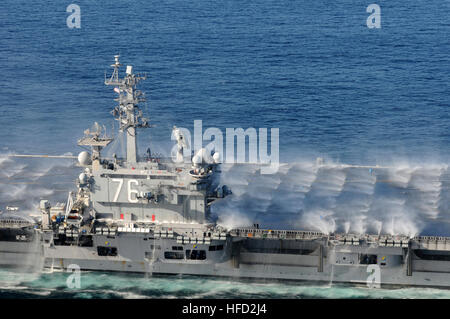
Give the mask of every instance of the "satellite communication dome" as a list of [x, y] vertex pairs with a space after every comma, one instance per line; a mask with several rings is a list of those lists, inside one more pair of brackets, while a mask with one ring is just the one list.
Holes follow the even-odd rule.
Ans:
[[86, 184], [88, 180], [88, 177], [85, 173], [81, 173], [79, 176], [79, 180], [80, 184]]
[[213, 163], [214, 161], [212, 157], [205, 148], [201, 148], [196, 154], [194, 157], [194, 158], [197, 157], [200, 159], [199, 162], [193, 164], [209, 163]]
[[192, 163], [195, 165], [201, 164], [202, 162], [202, 158], [200, 156], [196, 155], [192, 158]]
[[78, 156], [78, 161], [81, 166], [86, 166], [91, 164], [90, 154], [86, 151], [82, 151]]

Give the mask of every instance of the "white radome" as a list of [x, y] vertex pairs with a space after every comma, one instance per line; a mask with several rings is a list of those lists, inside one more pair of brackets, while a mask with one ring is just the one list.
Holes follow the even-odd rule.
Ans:
[[79, 180], [80, 184], [86, 184], [88, 179], [88, 177], [85, 173], [81, 173], [79, 176]]
[[86, 166], [91, 164], [90, 154], [86, 151], [83, 151], [79, 153], [78, 157], [78, 161], [81, 166]]
[[212, 157], [205, 148], [201, 148], [196, 154], [194, 157], [198, 156], [200, 159], [200, 163], [207, 163], [209, 164], [214, 162], [213, 158]]
[[192, 158], [192, 163], [195, 165], [201, 164], [202, 162], [202, 158], [200, 156], [196, 155]]
[[215, 152], [213, 155], [213, 158], [215, 164], [220, 163], [220, 154], [219, 152]]

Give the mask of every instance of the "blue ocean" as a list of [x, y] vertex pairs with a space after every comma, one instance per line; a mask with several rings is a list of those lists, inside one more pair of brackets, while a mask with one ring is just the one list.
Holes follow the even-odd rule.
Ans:
[[[105, 72], [109, 73], [115, 55], [120, 54], [121, 63], [133, 65], [135, 72], [147, 72], [148, 78], [140, 86], [147, 96], [145, 111], [154, 127], [139, 131], [139, 146], [142, 153], [148, 148], [157, 153], [168, 154], [173, 144], [171, 133], [173, 125], [193, 129], [194, 120], [202, 120], [203, 128], [278, 128], [281, 167], [275, 175], [260, 175], [253, 166], [233, 166], [224, 170], [223, 178], [234, 194], [212, 209], [219, 222], [230, 227], [259, 222], [263, 227], [304, 228], [325, 232], [380, 233], [409, 235], [450, 235], [450, 134], [447, 127], [450, 119], [450, 24], [448, 17], [450, 2], [417, 0], [412, 2], [379, 0], [381, 28], [368, 28], [366, 7], [375, 2], [354, 0], [318, 1], [264, 0], [254, 1], [223, 0], [105, 1], [82, 0], [62, 1], [21, 1], [3, 0], [0, 15], [0, 210], [8, 205], [19, 206], [23, 212], [35, 212], [40, 198], [47, 198], [54, 202], [65, 200], [80, 170], [71, 160], [43, 159], [10, 159], [9, 154], [77, 155], [81, 150], [75, 143], [94, 122], [104, 124], [110, 134], [118, 128], [110, 113], [116, 102], [113, 90], [104, 85]], [[26, 274], [0, 270], [0, 298], [438, 298], [450, 298], [449, 291], [433, 289], [370, 289], [340, 286], [332, 282], [321, 285], [307, 285], [300, 283], [251, 282], [192, 277], [165, 277], [87, 272], [82, 275], [81, 289], [71, 290], [64, 285], [68, 274], [62, 272]], [[68, 28], [66, 8], [73, 3], [80, 7], [80, 28]], [[341, 164], [384, 166], [385, 170], [343, 169]], [[323, 159], [328, 169], [316, 169], [317, 158]]]

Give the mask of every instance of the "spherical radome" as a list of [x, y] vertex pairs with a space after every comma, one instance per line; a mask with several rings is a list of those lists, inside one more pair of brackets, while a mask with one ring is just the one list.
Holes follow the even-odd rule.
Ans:
[[82, 151], [78, 156], [78, 161], [80, 165], [85, 166], [90, 165], [91, 163], [90, 154], [86, 151]]

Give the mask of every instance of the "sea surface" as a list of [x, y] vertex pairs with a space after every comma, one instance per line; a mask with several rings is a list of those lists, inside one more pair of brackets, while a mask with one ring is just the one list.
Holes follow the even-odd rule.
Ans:
[[[215, 206], [212, 211], [221, 224], [232, 227], [256, 222], [268, 227], [302, 227], [326, 232], [381, 233], [408, 235], [450, 235], [450, 134], [447, 126], [450, 118], [450, 44], [449, 1], [376, 1], [381, 9], [381, 29], [369, 29], [366, 24], [368, 2], [355, 0], [315, 1], [263, 0], [259, 1], [175, 0], [160, 1], [128, 0], [113, 1], [73, 0], [81, 9], [81, 29], [69, 29], [66, 23], [68, 1], [21, 1], [3, 0], [0, 14], [0, 210], [9, 205], [20, 206], [23, 213], [34, 213], [41, 197], [63, 202], [80, 171], [71, 160], [9, 159], [7, 154], [78, 154], [81, 150], [75, 143], [94, 122], [104, 124], [109, 134], [118, 128], [110, 113], [114, 105], [115, 92], [103, 83], [114, 55], [119, 53], [122, 64], [131, 64], [136, 72], [147, 72], [149, 78], [139, 86], [146, 93], [147, 101], [144, 110], [155, 127], [139, 132], [139, 146], [142, 153], [149, 147], [154, 153], [169, 154], [172, 145], [171, 132], [173, 125], [193, 130], [194, 120], [202, 120], [203, 128], [216, 127], [225, 133], [226, 128], [279, 128], [280, 160], [284, 163], [276, 174], [260, 175], [257, 167], [236, 165], [224, 169], [223, 180], [233, 191], [233, 195]], [[295, 283], [253, 283], [191, 277], [161, 277], [83, 272], [81, 289], [74, 291], [65, 287], [66, 273], [21, 274], [5, 270], [0, 273], [0, 298], [145, 298], [233, 298], [450, 298], [448, 290], [414, 289], [378, 290], [340, 286], [330, 283], [318, 286]], [[387, 168], [374, 170], [343, 168], [341, 163], [359, 165], [379, 165]], [[317, 157], [323, 158], [326, 167], [317, 167]]]

